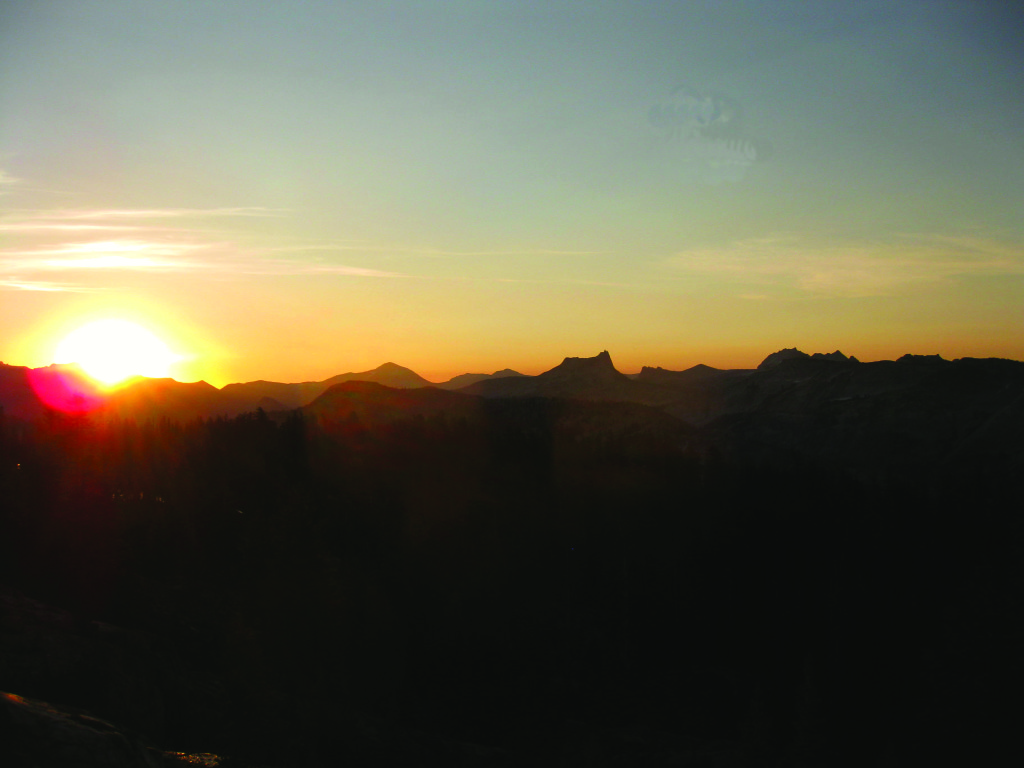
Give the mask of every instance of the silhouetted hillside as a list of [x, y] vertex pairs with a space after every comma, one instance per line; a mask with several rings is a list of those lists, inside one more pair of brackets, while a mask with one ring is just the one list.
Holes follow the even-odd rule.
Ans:
[[42, 368], [32, 369], [22, 366], [11, 366], [0, 363], [0, 405], [8, 416], [21, 419], [33, 419], [43, 416], [52, 409], [79, 412], [95, 409], [104, 397], [100, 388], [75, 365], [53, 365]]
[[[205, 385], [143, 379], [102, 410], [0, 418], [0, 760], [10, 764], [67, 764], [67, 749], [91, 764], [151, 765], [171, 752], [226, 754], [223, 765], [555, 765], [574, 764], [771, 766], [990, 762], [1017, 730], [1024, 606], [1019, 584], [1024, 364], [1015, 361], [921, 358], [860, 364], [831, 355], [795, 355], [755, 371], [655, 372], [667, 385], [628, 380], [604, 356], [572, 360], [526, 382], [571, 396], [482, 397], [430, 387], [398, 389], [360, 380], [337, 383], [302, 409], [180, 421], [167, 414], [197, 412], [225, 394]], [[700, 416], [690, 425], [660, 408], [610, 398], [668, 392], [671, 412]], [[0, 369], [10, 392], [22, 391], [28, 372]], [[524, 379], [510, 377], [472, 385], [524, 387]]]
[[251, 411], [262, 398], [272, 398], [289, 409], [301, 407], [310, 403], [333, 385], [349, 381], [363, 381], [372, 382], [395, 388], [411, 388], [433, 386], [430, 382], [409, 369], [392, 363], [386, 363], [375, 369], [358, 373], [351, 372], [337, 375], [319, 382], [307, 382], [295, 384], [261, 381], [244, 383], [228, 384], [221, 391], [238, 399], [245, 400], [251, 403]]
[[102, 410], [125, 418], [146, 419], [171, 418], [177, 420], [186, 420], [219, 416], [234, 416], [256, 408], [247, 398], [237, 397], [216, 388], [206, 382], [182, 383], [169, 378], [153, 379], [139, 377], [110, 393], [106, 398]]
[[255, 404], [264, 399], [271, 399], [282, 404], [285, 408], [290, 409], [298, 408], [312, 401], [324, 391], [329, 385], [325, 382], [279, 383], [259, 380], [245, 383], [236, 383], [225, 385], [221, 391], [235, 398], [245, 400]]
[[660, 386], [673, 387], [686, 385], [698, 381], [702, 381], [720, 376], [724, 374], [732, 374], [736, 372], [718, 369], [701, 364], [699, 364], [683, 371], [677, 371], [667, 370], [659, 367], [655, 368], [644, 366], [640, 373], [636, 375], [635, 380], [641, 382]]
[[329, 386], [348, 381], [364, 381], [377, 383], [389, 387], [402, 389], [433, 386], [433, 384], [409, 369], [392, 363], [386, 363], [373, 370], [360, 373], [349, 373], [337, 375], [321, 382]]
[[702, 437], [720, 450], [745, 461], [770, 462], [788, 465], [798, 462], [827, 467], [841, 467], [866, 479], [907, 471], [949, 472], [951, 463], [980, 462], [984, 456], [999, 455], [1002, 461], [1017, 461], [1022, 453], [1009, 436], [1016, 430], [1024, 430], [1018, 406], [1024, 393], [1024, 362], [965, 359], [951, 361], [905, 357], [896, 362], [855, 363], [822, 358], [794, 357], [718, 387], [693, 388], [665, 410], [692, 424], [703, 424]]
[[484, 380], [512, 377], [521, 377], [525, 375], [508, 368], [489, 374], [478, 374], [472, 373], [462, 374], [454, 377], [448, 381], [435, 385], [443, 389], [455, 390], [460, 389]]
[[456, 392], [450, 392], [434, 387], [403, 389], [388, 387], [378, 383], [357, 380], [335, 384], [302, 410], [324, 422], [365, 421], [379, 423], [445, 413], [463, 417], [473, 414], [479, 407], [478, 398]]

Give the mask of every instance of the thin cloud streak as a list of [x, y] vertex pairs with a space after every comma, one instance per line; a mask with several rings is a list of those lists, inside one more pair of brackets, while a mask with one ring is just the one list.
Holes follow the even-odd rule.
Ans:
[[0, 250], [0, 265], [9, 270], [27, 271], [73, 270], [80, 269], [127, 269], [192, 270], [204, 267], [201, 262], [181, 260], [182, 255], [207, 247], [200, 245], [186, 244], [156, 243], [132, 240], [128, 241], [103, 241], [87, 243], [72, 243], [54, 247], [44, 247], [26, 250]]
[[599, 287], [606, 287], [636, 289], [646, 289], [643, 285], [618, 282], [578, 279], [552, 279], [530, 278], [458, 278], [475, 280], [479, 282], [487, 282], [511, 284], [564, 285], [579, 285]]
[[212, 275], [265, 275], [269, 276], [342, 275], [369, 277], [409, 277], [399, 273], [346, 265], [315, 263], [299, 263], [234, 254], [218, 258], [198, 258], [199, 253], [231, 252], [231, 244], [157, 243], [133, 240], [67, 244], [57, 247], [0, 251], [0, 268], [21, 273], [86, 270], [176, 272], [180, 273], [201, 272]]
[[11, 215], [30, 220], [57, 221], [71, 221], [96, 219], [153, 218], [218, 217], [277, 217], [287, 213], [289, 209], [278, 209], [259, 207], [225, 207], [211, 209], [189, 208], [139, 209], [25, 209], [9, 211]]
[[0, 223], [0, 232], [32, 232], [95, 231], [153, 231], [154, 228], [146, 227], [119, 225], [67, 224], [60, 224], [40, 222], [38, 223], [24, 223], [8, 224]]
[[436, 257], [459, 256], [517, 256], [540, 255], [597, 255], [609, 253], [609, 251], [538, 249], [475, 251], [453, 251], [438, 249], [382, 245], [359, 245], [347, 243], [343, 244], [328, 244], [301, 246], [285, 246], [265, 249], [265, 252], [276, 252], [281, 253], [311, 251], [350, 251], [383, 252], [398, 254], [406, 254]]
[[540, 249], [506, 250], [480, 251], [449, 251], [433, 249], [408, 249], [401, 252], [430, 256], [512, 256], [535, 255], [563, 255], [567, 256], [586, 255], [598, 255], [610, 252], [607, 251], [587, 251]]
[[666, 260], [667, 266], [679, 271], [729, 277], [744, 283], [787, 285], [812, 294], [852, 298], [887, 296], [910, 286], [950, 282], [964, 276], [1024, 275], [1024, 248], [984, 238], [909, 235], [903, 234], [893, 243], [852, 243], [835, 246], [819, 246], [796, 237], [783, 235], [740, 241], [724, 248], [699, 249], [678, 254]]
[[202, 265], [171, 261], [143, 256], [138, 257], [130, 256], [107, 255], [105, 256], [87, 257], [75, 259], [52, 259], [41, 262], [36, 266], [46, 269], [68, 270], [85, 269], [164, 270], [184, 271], [202, 268]]
[[78, 293], [87, 292], [91, 292], [94, 290], [72, 284], [41, 281], [9, 280], [0, 280], [0, 290], [14, 290], [44, 292], [73, 292]]
[[[252, 264], [244, 264], [238, 263], [228, 271], [237, 274], [276, 276], [331, 275], [340, 275], [385, 278], [407, 278], [412, 276], [399, 273], [341, 265], [301, 265], [287, 262], [273, 261], [262, 261]], [[230, 265], [225, 263], [225, 268]]]

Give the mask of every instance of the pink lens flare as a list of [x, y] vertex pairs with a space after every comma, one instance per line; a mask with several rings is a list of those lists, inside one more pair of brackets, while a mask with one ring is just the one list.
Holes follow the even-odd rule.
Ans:
[[34, 392], [41, 402], [50, 408], [66, 413], [79, 414], [94, 411], [102, 404], [103, 398], [98, 385], [82, 372], [66, 367], [52, 367], [28, 370], [28, 380]]

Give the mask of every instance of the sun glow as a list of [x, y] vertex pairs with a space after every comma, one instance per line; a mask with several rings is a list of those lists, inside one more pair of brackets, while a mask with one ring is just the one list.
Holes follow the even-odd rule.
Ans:
[[145, 328], [128, 321], [117, 319], [107, 319], [93, 322], [76, 329], [63, 339], [58, 346], [54, 358], [55, 363], [77, 363], [90, 376], [108, 385], [115, 384], [135, 375], [157, 378], [168, 377], [171, 365], [182, 358], [171, 351], [166, 344]]

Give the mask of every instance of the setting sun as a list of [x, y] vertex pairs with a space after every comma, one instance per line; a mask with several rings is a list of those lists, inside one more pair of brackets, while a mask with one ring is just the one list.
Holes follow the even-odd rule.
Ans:
[[170, 376], [169, 367], [181, 358], [170, 350], [165, 343], [148, 330], [132, 322], [116, 319], [107, 319], [89, 323], [77, 329], [64, 338], [58, 346], [54, 358], [55, 363], [78, 363], [87, 374], [106, 384], [114, 384], [136, 375], [157, 378]]

